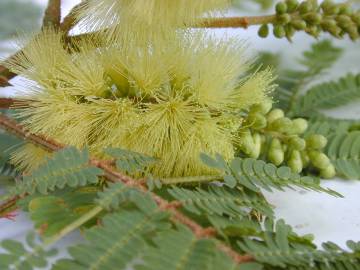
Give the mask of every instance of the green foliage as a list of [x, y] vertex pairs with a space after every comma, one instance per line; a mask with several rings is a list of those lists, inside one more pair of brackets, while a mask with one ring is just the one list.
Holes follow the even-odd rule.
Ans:
[[302, 70], [279, 70], [279, 75], [276, 81], [278, 87], [274, 94], [274, 95], [279, 107], [285, 110], [289, 110], [296, 104], [299, 93], [308, 83], [312, 81], [318, 76], [325, 73], [342, 54], [342, 49], [334, 46], [330, 40], [323, 40], [313, 44], [310, 49], [304, 52], [302, 57], [297, 61], [305, 68]]
[[267, 216], [274, 216], [271, 208], [266, 201], [255, 193], [249, 192], [245, 192], [240, 189], [231, 189], [227, 187], [215, 186], [216, 185], [206, 188], [198, 188], [195, 190], [175, 187], [168, 190], [168, 191], [177, 201], [181, 202], [183, 207], [187, 210], [198, 215], [203, 213], [209, 215], [225, 215], [232, 218], [239, 218], [248, 216], [250, 211], [253, 209]]
[[297, 115], [308, 116], [318, 112], [319, 109], [329, 109], [340, 106], [345, 105], [349, 103], [360, 99], [360, 74], [355, 75], [349, 74], [344, 77], [340, 78], [337, 82], [322, 83], [312, 87], [303, 95], [297, 100], [296, 104], [293, 108], [292, 112]]
[[23, 181], [16, 186], [10, 193], [19, 194], [27, 193], [32, 194], [37, 191], [42, 194], [46, 194], [50, 191], [54, 191], [56, 189], [62, 189], [67, 186], [72, 187], [84, 186], [89, 183], [97, 183], [98, 177], [102, 172], [100, 169], [89, 165], [89, 152], [86, 150], [79, 151], [74, 147], [70, 147], [59, 151], [51, 158], [37, 169], [29, 176], [24, 176]]
[[275, 225], [274, 231], [272, 226], [267, 226], [262, 239], [245, 238], [238, 243], [240, 248], [246, 252], [253, 255], [257, 261], [284, 269], [351, 269], [359, 269], [360, 261], [360, 243], [350, 241], [346, 242], [351, 252], [344, 250], [333, 243], [329, 242], [323, 244], [323, 250], [319, 250], [308, 244], [300, 242], [299, 239], [294, 239], [291, 227], [285, 224], [283, 220], [279, 220]]
[[26, 270], [32, 270], [36, 268], [44, 268], [48, 265], [47, 261], [48, 257], [52, 257], [58, 253], [55, 249], [47, 250], [44, 249], [41, 244], [36, 243], [34, 233], [29, 233], [26, 239], [27, 247], [22, 243], [18, 242], [14, 240], [3, 240], [0, 244], [0, 246], [7, 252], [0, 254], [0, 268], [3, 269]]
[[11, 151], [15, 150], [21, 143], [21, 140], [20, 140], [13, 136], [6, 133], [0, 133], [0, 177], [8, 177], [12, 178], [16, 176], [18, 173], [13, 165], [10, 164], [10, 155]]
[[267, 163], [261, 160], [257, 160], [249, 158], [244, 159], [238, 158], [233, 159], [229, 164], [219, 155], [217, 155], [213, 158], [203, 154], [201, 157], [205, 164], [211, 167], [224, 171], [225, 175], [224, 179], [226, 183], [236, 184], [254, 192], [261, 192], [260, 188], [270, 191], [274, 189], [280, 190], [284, 190], [285, 187], [290, 187], [294, 186], [306, 189], [317, 191], [325, 192], [335, 196], [341, 196], [335, 191], [321, 187], [318, 180], [309, 176], [304, 176], [291, 172], [290, 168], [285, 166], [277, 167], [271, 163]]
[[65, 259], [61, 260], [54, 266], [53, 270], [62, 270], [75, 269], [80, 270], [97, 269], [101, 270], [124, 269], [129, 263], [133, 263], [135, 259], [139, 256], [146, 246], [146, 238], [150, 237], [162, 230], [169, 228], [166, 214], [157, 212], [148, 213], [144, 213], [137, 210], [121, 210], [115, 213], [106, 215], [102, 220], [102, 226], [97, 226], [86, 231], [84, 236], [88, 243], [79, 245], [69, 248], [69, 252], [73, 259]]
[[151, 165], [157, 161], [155, 158], [147, 156], [143, 154], [128, 150], [117, 148], [109, 148], [105, 150], [105, 154], [106, 153], [116, 159], [116, 165], [118, 169], [126, 173], [131, 174], [136, 174], [140, 173], [142, 174], [146, 172], [146, 168]]
[[96, 195], [97, 188], [84, 187], [74, 190], [66, 190], [57, 192], [52, 195], [45, 196], [41, 195], [36, 196], [30, 200], [29, 207], [30, 216], [33, 222], [35, 227], [43, 237], [49, 237], [55, 234], [68, 225], [77, 219], [93, 207], [94, 207], [94, 199]]
[[40, 20], [42, 11], [39, 6], [29, 1], [13, 0], [2, 0], [0, 3], [0, 39], [9, 38], [19, 32], [19, 30], [25, 32], [34, 30], [40, 26]]
[[336, 168], [339, 173], [347, 178], [352, 179], [360, 179], [360, 131], [355, 131], [347, 133], [336, 133], [330, 136], [329, 137], [329, 142], [326, 151], [329, 157], [332, 161]]

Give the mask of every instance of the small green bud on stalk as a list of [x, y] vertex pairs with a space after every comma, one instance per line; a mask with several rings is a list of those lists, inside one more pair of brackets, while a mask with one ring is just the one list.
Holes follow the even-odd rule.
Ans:
[[321, 31], [322, 30], [318, 27], [314, 25], [310, 27], [305, 31], [308, 33], [308, 34], [316, 38], [318, 37]]
[[327, 144], [327, 138], [322, 135], [318, 134], [311, 134], [306, 140], [306, 144], [308, 148], [318, 150], [323, 149]]
[[327, 30], [330, 34], [336, 37], [342, 37], [344, 33], [340, 27], [336, 26], [334, 27], [333, 27]]
[[277, 119], [276, 120], [272, 122], [269, 126], [270, 129], [273, 130], [280, 132], [287, 133], [291, 133], [292, 126], [292, 122], [289, 118], [285, 117]]
[[337, 24], [335, 20], [331, 19], [325, 19], [321, 22], [321, 26], [324, 30], [329, 31], [334, 28], [337, 27]]
[[334, 2], [326, 0], [324, 1], [323, 1], [321, 5], [320, 5], [323, 11], [326, 15], [334, 15], [339, 13], [340, 9], [338, 5], [333, 3]]
[[336, 173], [335, 167], [332, 164], [328, 165], [325, 169], [321, 169], [320, 171], [320, 175], [321, 177], [326, 179], [330, 179], [334, 177], [335, 177]]
[[296, 134], [302, 134], [306, 131], [308, 127], [308, 121], [302, 118], [297, 118], [293, 120], [292, 121], [293, 129], [293, 133]]
[[294, 136], [289, 139], [289, 145], [296, 150], [299, 150], [300, 151], [305, 149], [306, 145], [306, 144], [305, 140], [297, 136]]
[[249, 153], [249, 157], [257, 159], [260, 155], [261, 151], [261, 147], [262, 143], [261, 136], [259, 133], [254, 133], [253, 136], [254, 147], [253, 147], [251, 152]]
[[351, 16], [352, 21], [359, 27], [360, 27], [360, 12], [358, 12], [354, 14]]
[[279, 109], [274, 109], [270, 111], [267, 115], [267, 119], [268, 123], [271, 123], [276, 120], [280, 118], [283, 118], [285, 115], [283, 110]]
[[306, 151], [301, 151], [301, 156], [302, 162], [304, 167], [307, 167], [309, 165], [310, 161], [310, 159]]
[[351, 15], [352, 13], [352, 11], [350, 5], [345, 3], [345, 4], [340, 5], [339, 10], [339, 14], [347, 15]]
[[263, 26], [262, 24], [258, 31], [258, 35], [263, 38], [266, 38], [268, 36], [269, 32], [269, 28], [267, 24], [263, 24]]
[[281, 38], [285, 37], [286, 34], [285, 31], [284, 27], [281, 25], [274, 25], [273, 33], [276, 38]]
[[310, 2], [306, 1], [302, 2], [299, 6], [298, 11], [299, 9], [300, 14], [304, 14], [310, 12], [312, 9], [312, 4]]
[[251, 133], [249, 129], [242, 131], [240, 135], [239, 134], [240, 141], [241, 145], [240, 143], [239, 149], [247, 155], [250, 155], [252, 152], [255, 146], [253, 138]]
[[267, 125], [267, 121], [264, 115], [263, 115], [259, 113], [254, 113], [252, 117], [251, 117], [252, 119], [250, 120], [252, 125], [252, 128], [255, 129], [262, 129], [266, 127]]
[[299, 4], [297, 0], [286, 0], [285, 2], [287, 6], [287, 12], [292, 13], [290, 12], [295, 12]]
[[352, 23], [352, 21], [350, 17], [351, 16], [345, 15], [339, 15], [338, 17], [337, 15], [335, 19], [341, 27], [342, 26], [348, 25]]
[[276, 19], [278, 23], [283, 25], [288, 24], [291, 20], [291, 16], [289, 14], [285, 13], [283, 14], [278, 15]]
[[273, 138], [275, 139], [272, 139], [268, 153], [268, 157], [269, 161], [273, 163], [277, 166], [279, 166], [284, 160], [284, 152], [282, 149], [281, 142], [277, 138]]
[[290, 43], [291, 41], [292, 43], [292, 37], [293, 37], [295, 33], [295, 29], [289, 24], [285, 26], [286, 37]]
[[293, 150], [290, 155], [290, 157], [288, 161], [287, 160], [287, 164], [291, 169], [294, 173], [299, 173], [302, 171], [303, 167], [303, 165], [301, 157], [300, 152], [296, 150]]
[[284, 2], [280, 2], [276, 4], [275, 9], [277, 14], [283, 14], [287, 12], [287, 6]]
[[324, 169], [330, 165], [331, 163], [329, 159], [325, 154], [318, 151], [310, 151], [309, 154], [310, 160], [311, 162], [314, 166], [315, 167], [319, 169]]
[[272, 103], [271, 99], [266, 99], [262, 102], [254, 105], [250, 108], [250, 112], [258, 112], [265, 115], [266, 114], [270, 111], [272, 107]]
[[348, 29], [348, 32], [350, 39], [354, 41], [359, 38], [359, 33], [357, 27], [350, 27], [352, 28]]
[[303, 20], [298, 19], [296, 20], [291, 21], [291, 25], [297, 30], [302, 30], [306, 29], [307, 25], [305, 21]]
[[304, 15], [303, 14], [303, 19], [307, 22], [311, 24], [318, 24], [320, 23], [322, 19], [322, 15], [318, 13], [312, 12], [313, 13], [308, 13]]

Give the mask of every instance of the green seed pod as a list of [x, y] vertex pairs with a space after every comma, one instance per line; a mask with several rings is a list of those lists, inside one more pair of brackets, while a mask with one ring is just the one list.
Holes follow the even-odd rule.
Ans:
[[303, 20], [298, 19], [296, 20], [291, 21], [291, 25], [297, 30], [302, 30], [306, 29], [307, 25], [305, 21]]
[[302, 2], [299, 6], [298, 11], [299, 9], [300, 14], [304, 14], [310, 12], [312, 9], [312, 5], [309, 1], [306, 1]]
[[318, 134], [311, 134], [306, 140], [306, 146], [310, 149], [314, 149], [318, 150], [322, 149], [326, 146], [327, 142], [327, 138], [322, 135]]
[[329, 159], [325, 154], [318, 151], [310, 151], [309, 153], [309, 157], [311, 162], [314, 166], [315, 167], [320, 169], [324, 169], [330, 165], [331, 163]]
[[320, 171], [320, 175], [321, 177], [326, 179], [330, 179], [334, 177], [335, 177], [336, 174], [335, 167], [332, 164], [328, 165], [325, 169], [321, 169]]
[[276, 120], [272, 122], [269, 126], [270, 129], [273, 130], [284, 133], [291, 133], [292, 126], [292, 122], [289, 118], [285, 117], [277, 119]]
[[263, 38], [266, 38], [268, 36], [269, 32], [269, 28], [267, 24], [263, 24], [263, 26], [262, 24], [258, 31], [258, 35]]
[[271, 123], [276, 120], [280, 118], [283, 118], [284, 116], [285, 115], [283, 110], [279, 109], [274, 109], [270, 111], [267, 115], [267, 119], [268, 123]]
[[301, 151], [301, 157], [303, 165], [303, 167], [307, 167], [309, 165], [310, 161], [310, 159], [306, 151]]
[[253, 136], [254, 147], [253, 147], [251, 152], [249, 153], [249, 157], [257, 159], [260, 156], [261, 150], [262, 141], [261, 143], [261, 137], [259, 133], [254, 133]]
[[299, 150], [300, 151], [305, 149], [306, 145], [306, 144], [305, 140], [297, 136], [294, 136], [289, 139], [289, 145], [296, 150]]
[[281, 38], [285, 37], [286, 34], [285, 31], [284, 27], [281, 25], [274, 25], [273, 32], [274, 36], [277, 38]]
[[289, 23], [291, 20], [291, 16], [289, 14], [285, 13], [283, 14], [277, 15], [276, 21], [280, 24], [284, 25]]
[[282, 150], [281, 143], [277, 138], [273, 138], [275, 139], [272, 139], [268, 153], [268, 157], [269, 161], [273, 163], [277, 166], [279, 166], [284, 160], [284, 151]]
[[320, 23], [322, 19], [322, 15], [318, 13], [313, 12], [311, 13], [304, 14], [302, 18], [307, 22], [311, 24], [316, 24], [316, 25]]
[[287, 6], [287, 12], [292, 13], [290, 12], [295, 12], [299, 4], [297, 0], [286, 0], [285, 2]]
[[306, 120], [302, 118], [297, 118], [292, 120], [293, 128], [293, 133], [296, 134], [303, 134], [306, 130], [308, 128], [308, 124], [307, 120]]
[[272, 100], [268, 98], [262, 102], [254, 105], [250, 107], [250, 112], [258, 112], [265, 115], [266, 114], [271, 110], [272, 106]]
[[284, 2], [280, 2], [276, 4], [275, 9], [277, 14], [283, 14], [287, 12], [287, 6]]
[[288, 161], [287, 160], [287, 164], [291, 169], [294, 173], [299, 173], [302, 171], [303, 167], [303, 165], [300, 152], [296, 150], [293, 150], [290, 155], [290, 157]]

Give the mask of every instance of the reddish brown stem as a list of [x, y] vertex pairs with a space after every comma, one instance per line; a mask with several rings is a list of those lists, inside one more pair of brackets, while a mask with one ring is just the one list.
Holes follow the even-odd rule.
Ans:
[[61, 19], [61, 1], [59, 0], [48, 0], [48, 4], [44, 14], [42, 27], [44, 28], [45, 27], [51, 26], [55, 28], [59, 28]]

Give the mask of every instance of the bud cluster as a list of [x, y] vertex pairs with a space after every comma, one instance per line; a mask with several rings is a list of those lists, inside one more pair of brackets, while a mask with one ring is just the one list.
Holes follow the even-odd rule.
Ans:
[[[359, 39], [360, 29], [360, 11], [353, 11], [348, 3], [334, 3], [330, 0], [325, 0], [319, 5], [317, 1], [307, 0], [300, 3], [296, 0], [286, 0], [276, 4], [276, 18], [273, 23], [273, 33], [275, 37], [280, 38], [286, 37], [290, 41], [296, 31], [306, 31], [310, 36], [318, 37], [321, 32], [327, 32], [337, 38], [342, 38], [346, 33], [353, 40]], [[268, 24], [264, 24], [259, 28], [258, 35], [264, 38], [268, 36], [269, 32], [269, 28]]]
[[305, 168], [316, 169], [323, 178], [331, 178], [335, 176], [335, 169], [328, 158], [323, 152], [328, 140], [323, 136], [319, 134], [312, 134], [305, 138], [302, 136], [308, 127], [307, 121], [302, 118], [291, 119], [285, 116], [284, 112], [280, 109], [272, 109], [271, 100], [251, 107], [243, 126], [239, 133], [240, 142], [238, 149], [242, 155], [253, 158], [259, 158], [260, 156], [277, 166], [285, 164], [291, 168], [293, 172], [300, 173]]

